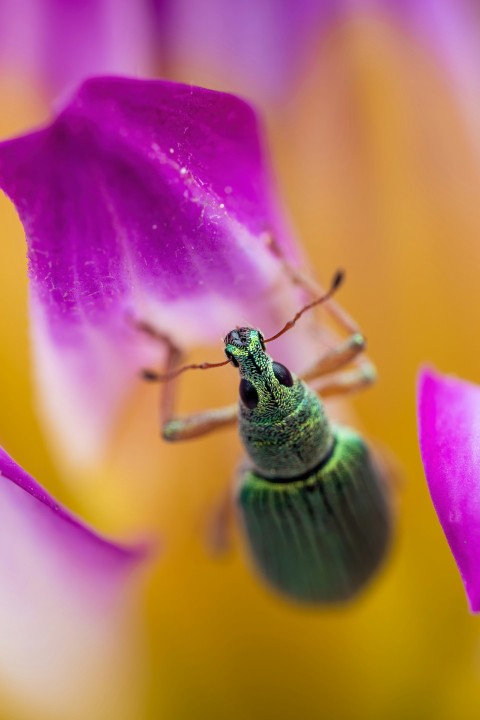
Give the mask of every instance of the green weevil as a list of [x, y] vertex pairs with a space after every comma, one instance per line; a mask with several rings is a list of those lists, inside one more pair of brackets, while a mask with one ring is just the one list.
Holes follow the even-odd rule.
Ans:
[[[170, 380], [188, 369], [218, 367], [229, 363], [239, 370], [240, 379], [238, 404], [181, 418], [171, 418], [172, 399], [167, 386], [164, 401], [163, 437], [170, 442], [192, 438], [238, 421], [240, 436], [250, 461], [239, 472], [235, 501], [253, 562], [262, 577], [280, 593], [300, 602], [323, 604], [345, 601], [355, 596], [373, 575], [385, 554], [391, 531], [391, 515], [387, 484], [367, 445], [359, 434], [349, 428], [330, 424], [320, 397], [342, 393], [368, 384], [375, 378], [372, 366], [366, 362], [349, 371], [336, 372], [356, 359], [365, 348], [364, 338], [343, 310], [331, 304], [331, 310], [351, 332], [347, 340], [328, 352], [299, 378], [267, 354], [265, 345], [290, 329], [305, 311], [329, 299], [341, 282], [342, 274], [338, 272], [329, 291], [302, 308], [275, 336], [265, 339], [259, 329], [238, 326], [224, 337], [226, 360], [220, 363], [205, 363], [178, 368], [179, 349], [146, 323], [139, 323], [139, 328], [169, 344], [169, 368], [177, 368], [162, 375], [148, 370], [143, 373], [147, 380]], [[296, 273], [294, 280], [306, 286], [303, 278]], [[320, 387], [306, 382], [324, 379]]]

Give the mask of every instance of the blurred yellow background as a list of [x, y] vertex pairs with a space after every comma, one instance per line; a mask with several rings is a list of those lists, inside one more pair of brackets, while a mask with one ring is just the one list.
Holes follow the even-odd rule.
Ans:
[[[76, 488], [69, 484], [47, 450], [35, 409], [29, 357], [25, 247], [22, 229], [7, 199], [0, 199], [2, 242], [0, 286], [2, 314], [0, 440], [9, 453], [52, 492], [102, 530], [125, 538], [146, 528], [159, 528], [166, 540], [165, 554], [156, 564], [145, 594], [145, 655], [139, 671], [150, 688], [133, 719], [222, 720], [315, 718], [471, 720], [480, 716], [480, 637], [477, 619], [469, 615], [461, 582], [429, 499], [419, 455], [415, 411], [415, 375], [423, 362], [480, 383], [476, 333], [479, 302], [480, 165], [477, 145], [445, 74], [423, 47], [392, 25], [371, 17], [339, 23], [323, 39], [287, 106], [265, 110], [271, 151], [285, 202], [314, 273], [326, 281], [338, 266], [347, 269], [347, 281], [338, 298], [363, 327], [380, 376], [377, 385], [352, 401], [366, 435], [393, 450], [401, 465], [398, 530], [391, 556], [381, 574], [357, 603], [334, 610], [301, 610], [274, 596], [259, 583], [244, 559], [242, 540], [237, 530], [232, 552], [220, 560], [210, 559], [200, 540], [207, 517], [232, 475], [241, 452], [234, 430], [180, 447], [166, 447], [158, 437], [156, 388], [139, 386], [106, 465]], [[1, 137], [18, 133], [48, 117], [48, 106], [24, 79], [2, 77]], [[185, 377], [181, 390], [181, 409], [218, 405], [236, 395], [236, 381], [226, 367], [217, 373]], [[228, 90], [226, 82], [190, 66], [173, 78]], [[219, 348], [200, 348], [198, 358], [217, 357]]]

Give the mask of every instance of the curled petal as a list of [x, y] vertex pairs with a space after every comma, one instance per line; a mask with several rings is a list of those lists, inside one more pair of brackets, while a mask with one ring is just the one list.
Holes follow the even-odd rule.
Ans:
[[256, 117], [250, 106], [230, 95], [173, 83], [101, 77], [85, 83], [58, 117], [46, 129], [0, 144], [0, 185], [14, 202], [25, 228], [28, 243], [33, 333], [44, 404], [77, 465], [90, 461], [105, 439], [110, 422], [142, 366], [158, 362], [163, 347], [135, 331], [133, 320], [149, 321], [183, 347], [219, 338], [238, 323], [247, 321], [268, 331], [279, 325], [279, 295], [271, 292], [281, 270], [266, 241], [271, 234], [290, 256], [294, 246], [279, 218], [262, 147]]
[[121, 628], [122, 615], [128, 606], [133, 572], [143, 556], [142, 549], [128, 549], [108, 541], [90, 529], [61, 506], [0, 448], [0, 636], [0, 673], [14, 696], [21, 698], [23, 694], [36, 706], [40, 716], [49, 710], [56, 718], [63, 707], [64, 717], [71, 716], [67, 703], [80, 705], [73, 717], [97, 717], [89, 703], [99, 691], [99, 685], [109, 675], [108, 664], [114, 664], [120, 636], [127, 643], [127, 627]]
[[421, 451], [426, 477], [434, 506], [461, 575], [472, 612], [480, 612], [480, 387], [454, 377], [440, 375], [430, 370], [425, 370], [420, 374], [418, 396], [418, 419]]

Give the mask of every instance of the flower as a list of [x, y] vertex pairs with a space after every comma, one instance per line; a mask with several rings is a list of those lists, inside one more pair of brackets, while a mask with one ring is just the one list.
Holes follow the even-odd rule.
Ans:
[[0, 649], [0, 672], [2, 684], [8, 684], [11, 694], [26, 712], [31, 713], [36, 709], [39, 716], [59, 717], [59, 708], [72, 707], [69, 718], [97, 717], [99, 703], [106, 703], [120, 712], [122, 702], [131, 703], [128, 694], [133, 692], [133, 682], [126, 693], [120, 692], [119, 703], [115, 702], [106, 686], [109, 665], [113, 674], [130, 672], [130, 666], [119, 651], [128, 649], [135, 656], [132, 621], [134, 607], [138, 607], [138, 568], [145, 553], [144, 547], [127, 548], [104, 539], [66, 510], [0, 448], [0, 631], [2, 638]]
[[317, 28], [330, 14], [332, 2], [318, 3], [311, 0], [301, 0], [293, 7], [287, 0], [263, 2], [261, 7], [252, 0], [237, 6], [217, 0], [201, 0], [197, 3], [157, 0], [120, 1], [98, 0], [94, 2], [50, 0], [24, 0], [21, 14], [15, 0], [2, 0], [0, 4], [0, 63], [14, 75], [32, 80], [50, 95], [64, 94], [89, 75], [107, 73], [130, 73], [139, 76], [147, 76], [175, 68], [177, 76], [190, 77], [187, 67], [194, 69], [201, 65], [204, 81], [210, 76], [215, 86], [244, 91], [247, 96], [281, 98], [289, 91], [313, 44]]
[[149, 43], [151, 16], [147, 2], [96, 0], [85, 2], [81, 0], [22, 0], [21, 6], [16, 0], [0, 0], [0, 62], [2, 69], [19, 81], [29, 82], [52, 96], [62, 95], [70, 91], [89, 74], [110, 72], [147, 74], [152, 65], [153, 44]]
[[278, 111], [303, 81], [318, 45], [327, 46], [343, 27], [373, 18], [404, 29], [408, 38], [418, 40], [443, 67], [468, 114], [475, 113], [475, 71], [478, 66], [478, 53], [475, 35], [476, 6], [471, 0], [424, 0], [321, 0], [298, 0], [294, 5], [288, 0], [246, 0], [242, 3], [227, 3], [222, 0], [147, 0], [129, 1], [96, 0], [92, 2], [51, 0], [22, 0], [21, 11], [16, 0], [0, 0], [0, 65], [18, 79], [30, 81], [52, 97], [70, 92], [82, 80], [93, 74], [122, 73], [145, 77], [162, 75], [177, 79], [187, 78], [201, 85], [238, 92], [267, 106], [273, 104]]
[[316, 45], [327, 34], [338, 19], [344, 16], [345, 0], [298, 0], [294, 4], [288, 0], [263, 0], [261, 4], [253, 0], [246, 0], [241, 3], [232, 3], [221, 0], [200, 0], [193, 5], [189, 0], [173, 0], [169, 2], [161, 2], [162, 10], [157, 27], [157, 37], [162, 48], [163, 66], [175, 78], [188, 77], [198, 84], [239, 93], [263, 105], [274, 105], [279, 112], [291, 96], [308, 66]]
[[143, 366], [158, 363], [165, 348], [137, 331], [134, 322], [149, 322], [183, 348], [222, 336], [243, 317], [268, 331], [281, 323], [280, 296], [271, 300], [271, 288], [280, 278], [280, 264], [268, 245], [271, 236], [290, 258], [294, 253], [292, 239], [281, 222], [260, 143], [256, 119], [249, 105], [232, 96], [178, 84], [104, 77], [86, 82], [47, 128], [0, 145], [0, 184], [14, 202], [27, 233], [33, 338], [42, 404], [60, 442], [76, 467], [97, 463], [114, 419]]
[[418, 418], [421, 453], [432, 501], [461, 575], [472, 612], [480, 612], [480, 572], [478, 560], [480, 551], [480, 387], [454, 377], [441, 375], [430, 370], [424, 370], [419, 377], [418, 400]]

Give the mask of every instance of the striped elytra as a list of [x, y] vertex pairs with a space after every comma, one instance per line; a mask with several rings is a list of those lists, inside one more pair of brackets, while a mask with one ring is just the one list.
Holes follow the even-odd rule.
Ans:
[[391, 516], [386, 485], [364, 440], [352, 430], [330, 424], [319, 396], [305, 383], [270, 358], [266, 352], [261, 334], [252, 328], [238, 328], [225, 338], [225, 352], [240, 372], [239, 432], [250, 461], [241, 471], [236, 498], [237, 506], [252, 560], [260, 574], [272, 587], [284, 595], [299, 602], [329, 604], [352, 599], [373, 576], [388, 548], [391, 526]]
[[325, 463], [302, 479], [284, 482], [262, 477], [253, 470], [244, 471], [240, 483], [237, 500], [252, 559], [258, 570], [274, 588], [298, 601], [316, 603], [335, 603], [351, 599], [372, 576], [384, 556], [390, 536], [390, 515], [382, 480], [363, 440], [355, 433], [345, 428], [334, 428], [335, 442], [332, 453]]

